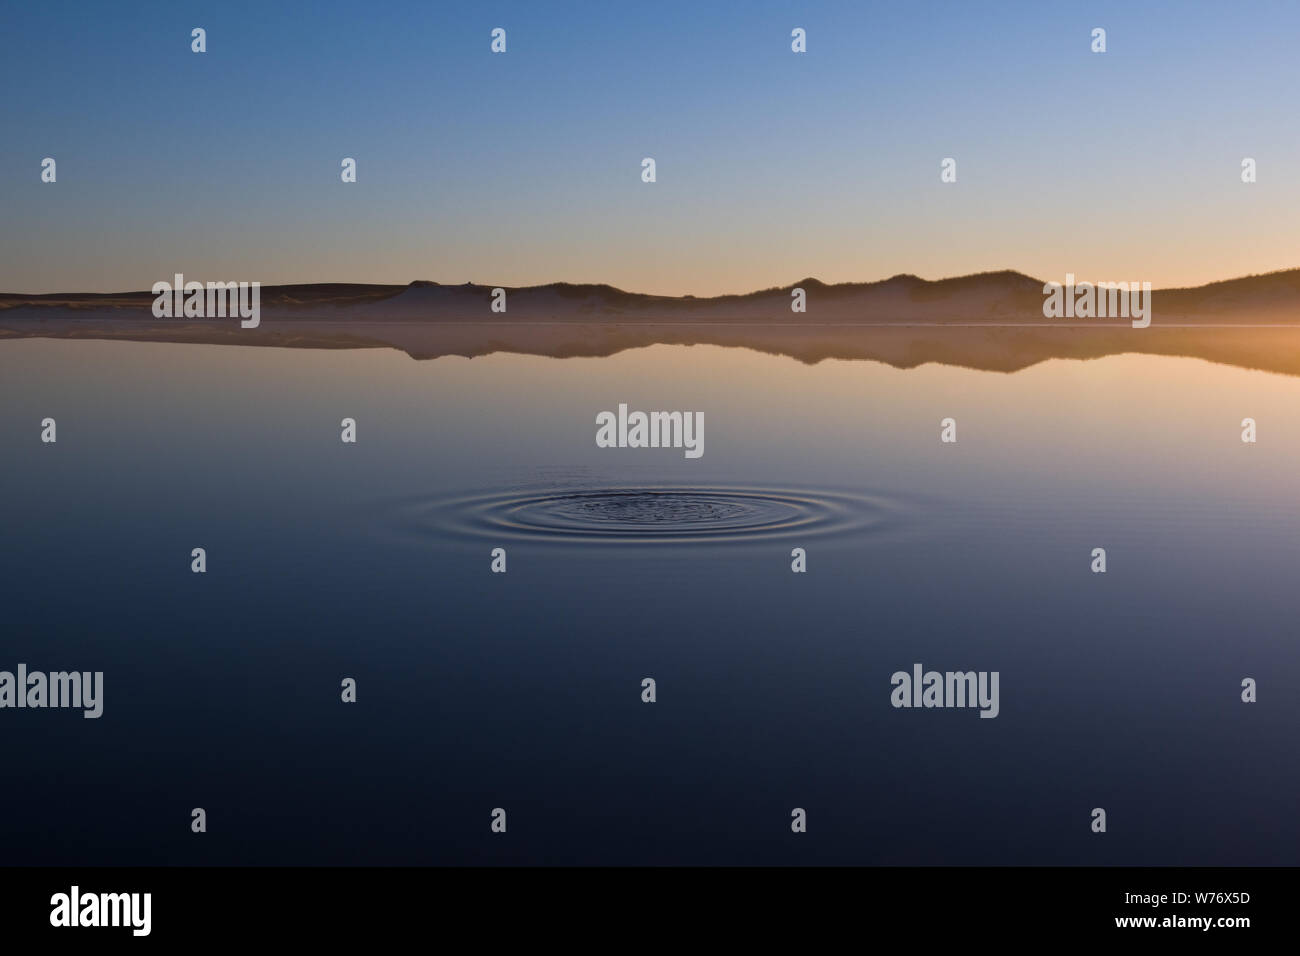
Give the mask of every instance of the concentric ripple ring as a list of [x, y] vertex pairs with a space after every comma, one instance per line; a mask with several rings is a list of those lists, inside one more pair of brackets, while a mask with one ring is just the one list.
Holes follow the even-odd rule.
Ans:
[[526, 490], [456, 496], [404, 502], [397, 519], [402, 529], [423, 536], [435, 535], [445, 539], [538, 540], [623, 543], [678, 542], [718, 542], [850, 534], [883, 527], [899, 515], [897, 500], [870, 494], [758, 488], [657, 486]]

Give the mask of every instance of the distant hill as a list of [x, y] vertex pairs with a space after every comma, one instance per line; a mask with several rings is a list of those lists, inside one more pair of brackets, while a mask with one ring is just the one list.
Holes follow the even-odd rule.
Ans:
[[[261, 289], [261, 326], [243, 330], [234, 319], [153, 318], [151, 293], [0, 294], [0, 338], [66, 338], [304, 348], [395, 348], [419, 359], [511, 352], [555, 357], [600, 356], [658, 344], [750, 348], [813, 363], [827, 359], [878, 360], [904, 369], [932, 362], [1010, 373], [1053, 358], [1085, 359], [1130, 352], [1189, 357], [1294, 375], [1300, 374], [1300, 269], [1184, 289], [1157, 290], [1152, 296], [1153, 319], [1150, 328], [1134, 329], [1125, 319], [1045, 319], [1043, 282], [1016, 272], [995, 272], [931, 281], [904, 274], [875, 282], [827, 285], [814, 278], [746, 294], [704, 298], [643, 295], [598, 284], [560, 284], [506, 289], [507, 313], [491, 312], [492, 287], [418, 281], [405, 286], [340, 284], [266, 286]], [[806, 291], [807, 313], [791, 312], [791, 289]]]
[[[711, 297], [663, 296], [627, 292], [607, 285], [561, 283], [506, 289], [507, 313], [490, 312], [492, 286], [471, 284], [449, 285], [420, 280], [405, 286], [328, 283], [262, 287], [262, 315], [285, 320], [312, 318], [375, 321], [695, 321], [896, 324], [1043, 323], [1044, 281], [1009, 270], [935, 280], [905, 274], [874, 282], [826, 284], [814, 278], [746, 294]], [[1300, 268], [1214, 283], [1196, 288], [1158, 290], [1152, 293], [1156, 323], [1300, 324]], [[0, 294], [0, 315], [53, 318], [53, 310], [67, 315], [148, 313], [155, 296], [148, 292], [114, 293]], [[790, 308], [792, 289], [801, 287], [807, 295], [807, 312], [794, 314]], [[1073, 320], [1078, 325], [1102, 320]]]

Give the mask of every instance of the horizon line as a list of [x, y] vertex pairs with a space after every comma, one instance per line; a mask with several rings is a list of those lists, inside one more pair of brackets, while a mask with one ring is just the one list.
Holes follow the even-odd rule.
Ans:
[[[417, 279], [402, 283], [339, 281], [263, 283], [257, 280], [259, 287], [269, 289], [322, 287], [327, 286], [399, 290], [415, 287], [503, 289], [514, 292], [559, 287], [607, 289], [621, 295], [647, 298], [703, 301], [734, 298], [744, 298], [765, 293], [786, 291], [805, 285], [815, 285], [827, 288], [868, 287], [904, 280], [933, 285], [996, 277], [1027, 280], [1045, 285], [1056, 280], [1042, 280], [1014, 269], [999, 269], [928, 279], [913, 273], [897, 273], [882, 279], [827, 282], [811, 275], [787, 284], [764, 287], [745, 292], [710, 295], [645, 293], [629, 291], [603, 282], [581, 282], [558, 280], [534, 285], [512, 286], [477, 282], [449, 283], [426, 279]], [[94, 296], [103, 298], [157, 295], [150, 290], [135, 289], [115, 292], [67, 291], [37, 293], [0, 291], [0, 298], [56, 298], [62, 296]], [[1260, 279], [1300, 272], [1298, 266], [1216, 280], [1193, 286], [1175, 286], [1153, 289], [1151, 293], [1201, 290], [1251, 279]], [[1103, 282], [1128, 280], [1097, 280], [1081, 279], [1076, 275], [1076, 286], [1081, 283], [1096, 285]]]

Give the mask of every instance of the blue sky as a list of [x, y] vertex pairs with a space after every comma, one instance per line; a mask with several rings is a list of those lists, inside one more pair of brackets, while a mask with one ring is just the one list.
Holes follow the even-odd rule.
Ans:
[[[513, 285], [558, 281], [604, 281], [637, 291], [704, 294], [745, 291], [815, 275], [827, 281], [874, 279], [905, 271], [932, 278], [990, 269], [1179, 285], [1300, 265], [1295, 234], [1300, 152], [1294, 43], [1300, 32], [1300, 3], [473, 3], [63, 3], [8, 6], [0, 36], [0, 208], [5, 209], [0, 291], [133, 290], [174, 274], [264, 281], [474, 282]], [[1243, 156], [1259, 160], [1259, 183], [1239, 182]], [[957, 158], [958, 183], [939, 183], [939, 161]], [[358, 183], [339, 182], [342, 157], [358, 159]], [[58, 183], [39, 182], [41, 158], [57, 158]], [[489, 32], [507, 29], [508, 53], [491, 55]], [[1108, 30], [1108, 53], [1089, 52], [1094, 26]], [[790, 52], [792, 27], [808, 30], [808, 53]], [[189, 51], [193, 26], [207, 29], [208, 53]], [[658, 183], [640, 182], [642, 157], [657, 159]]]

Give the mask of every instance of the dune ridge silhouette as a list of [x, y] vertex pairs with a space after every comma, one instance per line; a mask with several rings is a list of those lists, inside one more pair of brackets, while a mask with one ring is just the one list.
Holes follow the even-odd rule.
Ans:
[[[742, 346], [811, 363], [831, 358], [876, 360], [903, 368], [934, 362], [1007, 373], [1052, 358], [1092, 358], [1125, 352], [1186, 356], [1287, 374], [1300, 374], [1300, 268], [1152, 293], [1152, 327], [1132, 330], [1126, 320], [1043, 318], [1043, 281], [1009, 270], [930, 280], [903, 273], [879, 281], [827, 284], [813, 278], [748, 293], [703, 298], [632, 293], [608, 285], [560, 282], [528, 287], [505, 287], [507, 312], [491, 312], [493, 286], [470, 283], [450, 285], [420, 279], [407, 285], [333, 283], [262, 286], [260, 327], [250, 330], [224, 319], [154, 318], [152, 292], [0, 294], [0, 338], [82, 338], [319, 348], [397, 348], [418, 359], [510, 352], [558, 357], [601, 356], [652, 344]], [[791, 292], [798, 287], [806, 292], [807, 312], [791, 312]]]

